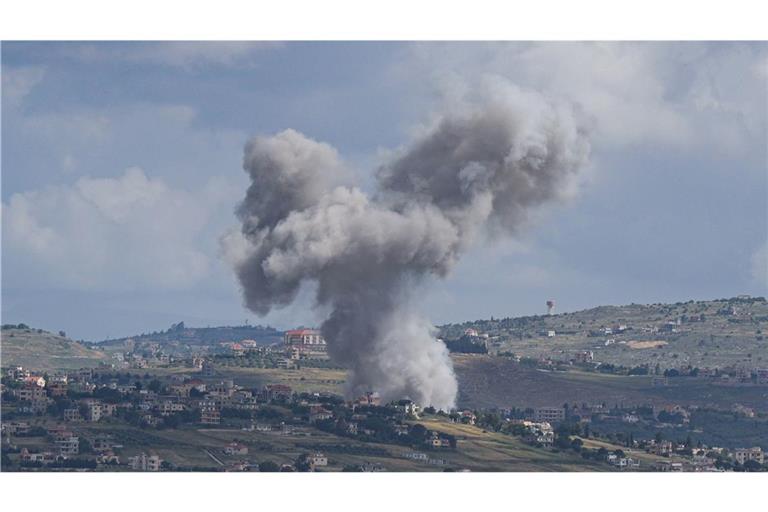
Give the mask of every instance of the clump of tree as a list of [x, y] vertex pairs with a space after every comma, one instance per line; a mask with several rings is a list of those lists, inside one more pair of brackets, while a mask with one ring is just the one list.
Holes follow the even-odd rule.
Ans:
[[21, 323], [17, 324], [3, 324], [2, 326], [2, 330], [9, 330], [13, 329], [24, 330], [29, 330], [30, 328], [27, 324]]
[[486, 345], [482, 342], [475, 342], [470, 336], [465, 336], [454, 340], [445, 340], [444, 342], [449, 351], [455, 353], [476, 353], [487, 354], [488, 352]]
[[259, 472], [280, 472], [280, 467], [275, 461], [268, 460], [262, 462], [258, 464], [258, 468]]

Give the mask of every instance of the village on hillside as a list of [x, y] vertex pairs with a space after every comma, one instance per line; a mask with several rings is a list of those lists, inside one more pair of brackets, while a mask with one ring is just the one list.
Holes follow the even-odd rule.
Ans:
[[[443, 412], [405, 398], [386, 402], [373, 390], [351, 399], [344, 397], [345, 372], [330, 361], [325, 340], [318, 330], [301, 328], [284, 332], [281, 342], [265, 344], [252, 339], [223, 340], [201, 353], [171, 355], [157, 342], [131, 343], [132, 349], [111, 352], [109, 360], [74, 370], [37, 369], [14, 365], [2, 368], [2, 470], [7, 471], [490, 471], [519, 470], [658, 471], [767, 471], [764, 449], [768, 449], [768, 411], [747, 402], [701, 403], [681, 398], [688, 382], [728, 392], [747, 390], [764, 397], [768, 391], [768, 363], [756, 356], [752, 368], [740, 363], [713, 368], [680, 364], [621, 366], [600, 361], [594, 351], [581, 350], [561, 358], [520, 356], [493, 349], [500, 333], [467, 326], [460, 331], [442, 329], [458, 361], [501, 361], [515, 369], [549, 377], [559, 374], [644, 384], [634, 402], [611, 403], [598, 399], [526, 403], [524, 399], [503, 405], [485, 406], [460, 401], [458, 408]], [[645, 325], [608, 325], [590, 338], [610, 338], [626, 345], [625, 332], [645, 329]], [[653, 337], [683, 329], [689, 320], [672, 323], [663, 318]], [[3, 326], [3, 344], [11, 334], [33, 330], [24, 326]], [[458, 365], [460, 384], [469, 382]]]

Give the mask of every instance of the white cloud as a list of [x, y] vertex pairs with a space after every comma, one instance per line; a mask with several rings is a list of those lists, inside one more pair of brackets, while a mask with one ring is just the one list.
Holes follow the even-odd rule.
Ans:
[[73, 185], [51, 187], [12, 195], [7, 204], [3, 203], [3, 257], [14, 271], [4, 276], [15, 284], [27, 283], [50, 287], [111, 290], [154, 289], [183, 289], [196, 285], [209, 276], [213, 263], [206, 251], [208, 233], [212, 214], [223, 205], [230, 208], [232, 192], [218, 178], [198, 192], [172, 189], [161, 179], [149, 177], [139, 168], [130, 168], [117, 178], [80, 178]]
[[[51, 170], [58, 169], [62, 175], [101, 174], [135, 166], [152, 169], [167, 178], [199, 181], [215, 172], [231, 172], [237, 174], [246, 134], [236, 130], [209, 128], [200, 121], [197, 110], [189, 105], [176, 104], [129, 103], [99, 108], [85, 107], [26, 113], [10, 112], [4, 119], [9, 128], [4, 135], [4, 142], [20, 168], [15, 170], [15, 179], [36, 188], [42, 183], [51, 181]], [[19, 148], [35, 147], [22, 156]]]
[[43, 78], [45, 74], [45, 69], [41, 67], [16, 67], [2, 66], [2, 97], [4, 101], [4, 107], [13, 107], [18, 106], [21, 102]]
[[563, 43], [503, 43], [413, 44], [405, 57], [393, 66], [396, 79], [407, 81], [416, 79], [415, 88], [424, 84], [439, 84], [432, 92], [448, 101], [453, 101], [485, 75], [501, 75], [524, 87], [529, 87], [544, 93], [567, 98], [581, 107], [586, 115], [593, 119], [595, 143], [600, 147], [620, 149], [638, 145], [684, 148], [713, 147], [736, 155], [764, 144], [766, 129], [766, 57], [768, 46], [760, 43], [673, 43]]

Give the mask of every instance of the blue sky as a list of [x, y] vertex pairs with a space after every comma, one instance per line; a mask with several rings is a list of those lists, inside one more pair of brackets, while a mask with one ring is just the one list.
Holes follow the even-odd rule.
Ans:
[[248, 184], [240, 163], [247, 138], [291, 128], [336, 147], [363, 186], [369, 186], [376, 166], [441, 109], [475, 87], [483, 77], [494, 76], [574, 103], [589, 120], [593, 150], [588, 172], [573, 200], [541, 209], [520, 237], [471, 249], [448, 279], [426, 284], [421, 307], [434, 323], [544, 312], [546, 299], [555, 298], [559, 312], [607, 304], [672, 301], [768, 293], [768, 182], [766, 164], [768, 101], [768, 46], [754, 43], [2, 43], [2, 321], [65, 330], [74, 338], [97, 339], [162, 329], [182, 319], [191, 326], [251, 322], [286, 327], [319, 321], [307, 293], [293, 305], [261, 320], [243, 309], [237, 284], [222, 256], [218, 237], [237, 224], [233, 212]]

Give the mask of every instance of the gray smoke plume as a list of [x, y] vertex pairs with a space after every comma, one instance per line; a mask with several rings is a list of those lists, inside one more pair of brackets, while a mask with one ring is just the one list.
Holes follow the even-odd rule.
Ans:
[[433, 325], [413, 310], [413, 294], [422, 280], [430, 276], [445, 277], [468, 245], [486, 238], [484, 234], [515, 233], [534, 206], [565, 196], [590, 153], [587, 137], [570, 108], [510, 86], [500, 86], [486, 92], [482, 100], [445, 114], [377, 171], [377, 193], [371, 198], [355, 186], [344, 186], [345, 171], [334, 149], [291, 130], [251, 140], [245, 148], [244, 167], [252, 182], [237, 212], [242, 224], [241, 231], [224, 239], [242, 287], [246, 306], [261, 316], [294, 300], [303, 282], [317, 283], [316, 303], [331, 312], [321, 327], [332, 359], [350, 368], [348, 392], [378, 391], [384, 400], [408, 397], [421, 404], [448, 410], [455, 405], [457, 385], [448, 351], [435, 337]]

